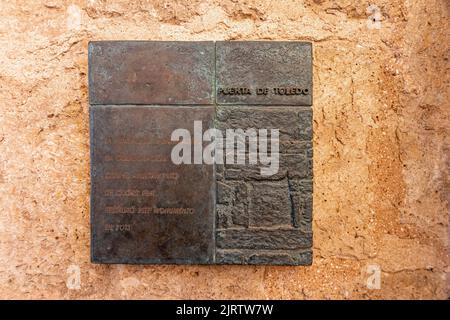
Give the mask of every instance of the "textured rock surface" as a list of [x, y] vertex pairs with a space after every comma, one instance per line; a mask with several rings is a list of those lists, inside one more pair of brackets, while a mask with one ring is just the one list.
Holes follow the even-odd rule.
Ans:
[[[0, 126], [0, 208], [0, 298], [446, 298], [448, 294], [448, 155], [449, 115], [448, 76], [449, 58], [448, 39], [449, 3], [444, 0], [392, 1], [378, 0], [368, 10], [368, 3], [350, 0], [258, 1], [113, 1], [74, 1], [69, 3], [54, 0], [26, 2], [3, 1], [0, 5], [0, 99], [1, 103]], [[120, 39], [161, 40], [257, 40], [308, 40], [314, 43], [314, 240], [314, 264], [310, 267], [204, 266], [150, 266], [92, 265], [89, 261], [89, 172], [87, 66], [87, 41]], [[377, 290], [367, 288], [369, 271], [374, 264], [381, 269], [381, 287]], [[71, 282], [79, 269], [81, 282], [79, 288]], [[261, 257], [241, 257], [247, 259], [265, 259]]]

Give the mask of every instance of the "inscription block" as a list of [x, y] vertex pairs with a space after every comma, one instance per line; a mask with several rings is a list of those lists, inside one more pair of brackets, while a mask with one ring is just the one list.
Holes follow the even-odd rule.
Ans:
[[89, 42], [89, 76], [90, 104], [145, 104], [200, 105], [213, 104], [214, 62], [214, 42], [173, 42], [113, 41]]
[[110, 263], [209, 263], [213, 261], [214, 247], [214, 194], [213, 165], [174, 165], [171, 160], [171, 151], [176, 142], [171, 141], [171, 132], [178, 128], [184, 128], [192, 132], [193, 121], [202, 121], [202, 126], [206, 129], [212, 126], [214, 109], [210, 107], [176, 107], [176, 112], [173, 107], [144, 106], [96, 106], [91, 109], [91, 169], [92, 193], [91, 202], [92, 258], [93, 262]]
[[254, 41], [225, 41], [216, 43], [216, 98], [217, 104], [242, 104], [265, 105], [301, 105], [310, 106], [312, 102], [312, 48], [310, 43], [302, 42]]

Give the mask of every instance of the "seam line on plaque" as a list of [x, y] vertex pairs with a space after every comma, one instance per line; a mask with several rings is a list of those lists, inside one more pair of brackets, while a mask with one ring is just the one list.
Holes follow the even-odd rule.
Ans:
[[[214, 189], [213, 200], [213, 213], [212, 211], [213, 217], [213, 251], [212, 264], [216, 264], [217, 243], [216, 242], [216, 214], [217, 190], [216, 169], [216, 165], [214, 160], [213, 167], [213, 180], [214, 186], [213, 184]], [[213, 128], [216, 128], [217, 101], [216, 83], [217, 81], [217, 43], [218, 42], [214, 41], [214, 45], [213, 68], [213, 101], [214, 105], [213, 120]]]
[[216, 106], [218, 105], [217, 96], [217, 42], [215, 42], [214, 45], [214, 81], [213, 85], [214, 95], [214, 105]]

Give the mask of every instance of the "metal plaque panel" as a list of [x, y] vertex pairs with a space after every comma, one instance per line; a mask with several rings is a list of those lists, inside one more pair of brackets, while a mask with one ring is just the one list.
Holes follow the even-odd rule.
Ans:
[[214, 59], [214, 42], [188, 42], [103, 41], [89, 43], [89, 78], [90, 104], [139, 104], [204, 105], [213, 103]]
[[200, 264], [212, 262], [215, 244], [213, 231], [215, 186], [213, 176], [213, 166], [200, 164], [192, 165], [175, 165], [171, 160], [171, 151], [176, 142], [171, 141], [171, 134], [174, 129], [183, 128], [193, 132], [193, 121], [201, 121], [204, 129], [212, 127], [214, 111], [213, 107], [106, 106], [96, 106], [91, 109], [91, 202], [92, 258], [93, 262], [108, 263], [196, 263]]
[[216, 106], [216, 127], [222, 131], [242, 128], [267, 129], [276, 129], [280, 130], [279, 141], [279, 168], [275, 174], [268, 176], [261, 175], [261, 165], [248, 164], [243, 165], [226, 163], [216, 167], [216, 263], [223, 264], [307, 265], [312, 263], [312, 166], [312, 111], [310, 107], [237, 106]]
[[284, 105], [297, 105], [310, 106], [312, 102], [312, 47], [310, 43], [304, 42], [254, 41], [225, 41], [216, 43], [216, 98], [217, 104]]

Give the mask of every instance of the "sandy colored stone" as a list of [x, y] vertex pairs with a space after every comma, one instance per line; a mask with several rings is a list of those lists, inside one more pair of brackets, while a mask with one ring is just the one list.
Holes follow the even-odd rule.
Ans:
[[[375, 8], [357, 0], [253, 1], [222, 0], [202, 1], [53, 1], [0, 2], [0, 185], [0, 298], [164, 298], [336, 298], [340, 299], [423, 298], [445, 299], [449, 296], [448, 223], [450, 106], [449, 101], [449, 5], [447, 0], [374, 1]], [[158, 40], [312, 40], [314, 47], [314, 261], [311, 267], [211, 266], [150, 266], [92, 265], [89, 260], [89, 158], [87, 80], [87, 47], [90, 40]], [[381, 268], [381, 289], [375, 290], [367, 288], [368, 268], [372, 264]], [[72, 285], [78, 269], [81, 281], [79, 288]]]

